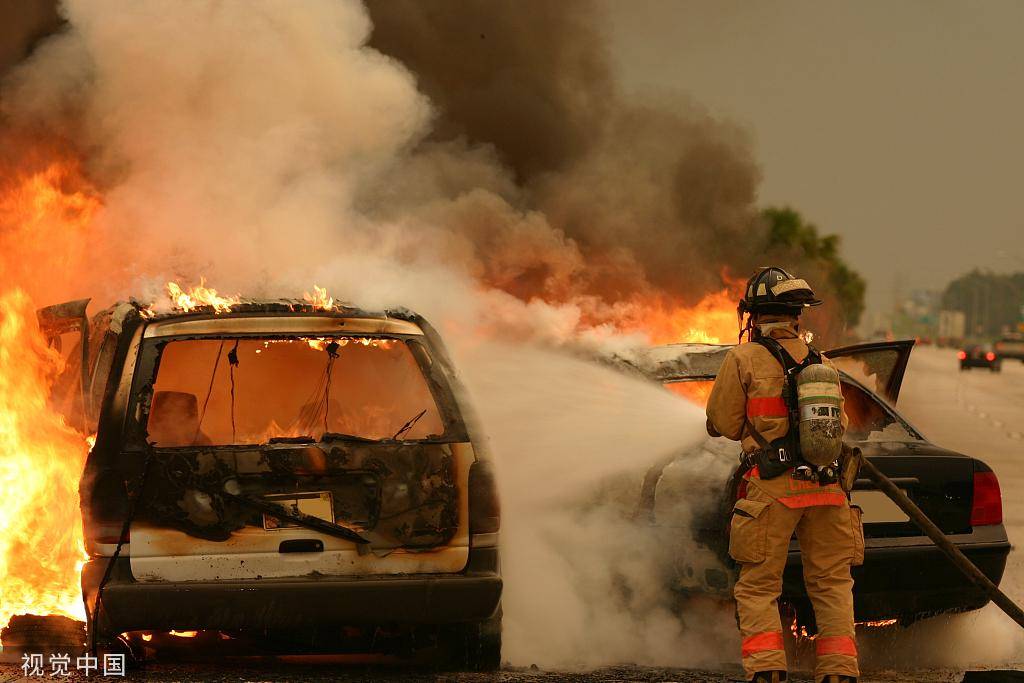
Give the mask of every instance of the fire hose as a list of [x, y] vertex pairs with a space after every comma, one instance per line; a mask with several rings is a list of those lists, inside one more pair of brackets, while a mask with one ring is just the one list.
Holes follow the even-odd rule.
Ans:
[[865, 474], [907, 515], [952, 562], [959, 570], [979, 588], [1005, 613], [1019, 625], [1024, 628], [1024, 611], [1015, 603], [951, 542], [946, 536], [920, 509], [916, 504], [868, 459], [862, 456], [859, 449], [853, 449], [859, 462], [860, 471]]

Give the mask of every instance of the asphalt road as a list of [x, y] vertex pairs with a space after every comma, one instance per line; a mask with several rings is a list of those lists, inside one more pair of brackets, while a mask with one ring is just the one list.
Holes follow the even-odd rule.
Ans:
[[[1000, 374], [986, 370], [958, 371], [954, 350], [923, 347], [914, 351], [899, 403], [900, 410], [933, 442], [984, 459], [996, 471], [1003, 488], [1005, 519], [1012, 541], [1024, 535], [1024, 470], [1019, 459], [1024, 449], [1024, 363], [1006, 362]], [[861, 632], [858, 636], [866, 669], [862, 681], [962, 681], [966, 669], [1024, 669], [1024, 634], [994, 607], [989, 607], [973, 614], [939, 617], [916, 624], [908, 629], [888, 628]], [[633, 665], [582, 672], [546, 671], [526, 666], [506, 666], [501, 672], [491, 675], [413, 671], [386, 665], [369, 666], [348, 661], [288, 662], [269, 660], [240, 660], [228, 662], [180, 664], [156, 663], [128, 674], [128, 681], [331, 681], [378, 680], [475, 682], [480, 681], [666, 681], [722, 683], [738, 679], [737, 669], [714, 672]], [[1002, 586], [1016, 599], [1024, 601], [1024, 559], [1014, 551]], [[0, 664], [0, 682], [23, 680], [18, 666]], [[992, 673], [968, 680], [1017, 681], [1012, 673]], [[801, 683], [811, 680], [797, 675], [789, 680]]]

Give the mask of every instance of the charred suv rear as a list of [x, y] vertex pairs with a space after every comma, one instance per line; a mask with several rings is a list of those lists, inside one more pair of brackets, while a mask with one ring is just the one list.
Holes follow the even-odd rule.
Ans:
[[470, 667], [494, 668], [500, 659], [500, 579], [497, 544], [499, 514], [490, 463], [471, 435], [471, 421], [454, 373], [437, 333], [421, 318], [407, 311], [376, 313], [338, 307], [323, 311], [295, 302], [247, 302], [224, 314], [209, 310], [153, 316], [128, 303], [103, 312], [86, 325], [82, 401], [82, 418], [97, 423], [97, 442], [87, 462], [81, 491], [88, 555], [82, 586], [96, 637], [109, 640], [122, 632], [214, 629], [233, 639], [261, 639], [264, 646], [285, 649], [410, 649], [411, 644], [439, 644]]

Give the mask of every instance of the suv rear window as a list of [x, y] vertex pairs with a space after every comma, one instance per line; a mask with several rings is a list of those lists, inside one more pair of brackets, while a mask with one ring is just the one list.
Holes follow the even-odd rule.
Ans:
[[258, 444], [277, 438], [309, 437], [319, 440], [327, 431], [365, 438], [414, 440], [440, 436], [444, 430], [442, 418], [417, 360], [404, 340], [367, 337], [310, 337], [266, 338], [260, 337], [172, 340], [162, 346], [147, 429], [151, 444], [163, 447]]

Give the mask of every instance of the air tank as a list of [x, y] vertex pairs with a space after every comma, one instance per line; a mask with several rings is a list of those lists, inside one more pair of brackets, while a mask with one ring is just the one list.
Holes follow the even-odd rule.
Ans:
[[797, 374], [797, 395], [799, 411], [799, 439], [803, 459], [814, 465], [823, 466], [833, 462], [840, 457], [843, 431], [841, 420], [841, 390], [838, 372], [833, 368], [824, 364], [810, 364]]

